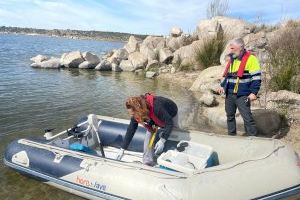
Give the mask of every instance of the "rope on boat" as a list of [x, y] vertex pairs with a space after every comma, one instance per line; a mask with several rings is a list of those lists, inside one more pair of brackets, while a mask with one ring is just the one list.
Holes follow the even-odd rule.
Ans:
[[243, 164], [250, 162], [258, 161], [263, 160], [269, 157], [280, 149], [285, 147], [285, 145], [280, 145], [282, 146], [279, 146], [271, 152], [268, 154], [260, 158], [252, 159], [245, 160], [237, 163], [229, 167], [228, 167], [221, 169], [206, 171], [200, 171], [193, 173], [193, 175], [197, 175], [205, 173], [215, 172], [218, 171], [222, 171], [230, 169]]

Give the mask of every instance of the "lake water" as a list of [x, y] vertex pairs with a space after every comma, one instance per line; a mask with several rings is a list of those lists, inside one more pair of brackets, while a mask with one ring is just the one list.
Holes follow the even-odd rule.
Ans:
[[53, 199], [57, 200], [70, 199], [76, 200], [81, 198], [54, 188], [42, 183], [20, 175], [6, 167], [2, 164], [3, 153], [5, 146], [14, 139], [24, 137], [42, 135], [45, 128], [54, 128], [57, 132], [72, 126], [79, 117], [91, 113], [122, 118], [129, 118], [123, 103], [128, 96], [144, 94], [149, 91], [172, 99], [179, 105], [179, 119], [182, 126], [194, 126], [192, 118], [194, 109], [197, 104], [190, 92], [183, 88], [168, 82], [148, 79], [133, 73], [118, 73], [108, 72], [102, 73], [97, 71], [72, 69], [52, 70], [34, 69], [30, 67], [30, 58], [39, 54], [50, 56], [59, 56], [63, 53], [77, 50], [91, 52], [100, 55], [112, 49], [122, 47], [125, 43], [115, 42], [107, 42], [84, 40], [77, 40], [40, 36], [28, 36], [22, 35], [0, 34], [0, 158], [0, 199], [15, 199]]

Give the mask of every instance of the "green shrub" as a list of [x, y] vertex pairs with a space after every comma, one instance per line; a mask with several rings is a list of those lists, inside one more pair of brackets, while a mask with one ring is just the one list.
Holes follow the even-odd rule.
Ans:
[[267, 62], [269, 68], [269, 72], [271, 77], [270, 84], [271, 89], [276, 91], [281, 90], [287, 90], [299, 93], [299, 86], [295, 85], [298, 81], [293, 81], [292, 78], [299, 79], [295, 77], [300, 74], [300, 26], [291, 26], [293, 27], [288, 27], [284, 29], [282, 33], [272, 40], [271, 41], [268, 48], [269, 58]]
[[195, 49], [196, 51], [195, 59], [202, 68], [205, 69], [211, 66], [218, 65], [220, 64], [220, 57], [226, 45], [226, 40], [223, 32], [219, 33], [218, 32], [217, 36], [210, 38], [209, 39], [204, 41], [204, 44], [200, 46], [201, 47]]

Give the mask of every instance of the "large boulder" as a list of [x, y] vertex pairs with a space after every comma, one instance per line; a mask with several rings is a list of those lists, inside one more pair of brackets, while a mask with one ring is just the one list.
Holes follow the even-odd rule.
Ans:
[[158, 50], [166, 47], [166, 42], [164, 37], [152, 36], [147, 36], [142, 43], [141, 46], [145, 46], [153, 50], [156, 49]]
[[57, 69], [61, 67], [60, 60], [59, 58], [55, 58], [54, 57], [50, 58], [49, 60], [47, 60], [40, 62], [31, 64], [32, 67], [37, 68], [44, 68], [53, 69]]
[[114, 64], [119, 65], [122, 59], [118, 58], [114, 56], [112, 56], [106, 59], [107, 61], [108, 62], [112, 64]]
[[86, 62], [87, 60], [89, 64], [89, 68], [93, 68], [98, 64], [100, 63], [100, 60], [98, 56], [92, 53], [88, 52], [84, 52], [83, 54], [82, 52], [82, 56]]
[[159, 52], [159, 61], [162, 63], [168, 64], [171, 63], [171, 62], [173, 58], [174, 57], [172, 51], [167, 48], [162, 48], [164, 49], [160, 49]]
[[[224, 107], [224, 103], [222, 101], [220, 105], [216, 107], [205, 107], [205, 108], [202, 113], [200, 112], [198, 113], [199, 117], [199, 118], [204, 117], [208, 120], [208, 124], [212, 126], [217, 127], [224, 129], [227, 129], [227, 119]], [[237, 110], [236, 119], [237, 131], [244, 131], [244, 127], [242, 118], [238, 112]]]
[[[258, 132], [258, 136], [272, 137], [272, 136], [277, 134], [280, 130], [284, 124], [281, 122], [283, 122], [279, 115], [279, 114], [274, 111], [265, 109], [254, 109], [256, 110], [252, 110], [253, 117], [256, 124], [256, 127]], [[215, 107], [206, 107], [199, 115], [206, 117], [208, 121], [209, 125], [225, 129], [227, 129], [227, 119], [224, 107], [224, 104], [221, 104], [221, 106]], [[236, 117], [236, 121], [237, 131], [244, 133], [245, 133], [244, 122], [238, 110], [237, 109]]]
[[104, 71], [111, 71], [112, 69], [112, 64], [106, 60], [102, 60], [95, 68], [95, 70]]
[[282, 103], [291, 104], [300, 105], [300, 94], [295, 93], [285, 90], [281, 90], [277, 92], [272, 92], [267, 94], [267, 101], [275, 102], [278, 103]]
[[210, 92], [208, 91], [204, 93], [203, 93], [200, 99], [199, 98], [199, 102], [205, 105], [206, 106], [214, 106], [216, 104], [216, 100], [215, 96]]
[[81, 63], [85, 61], [81, 53], [82, 52], [77, 51], [73, 51], [75, 52], [65, 53], [63, 54], [60, 60], [61, 64], [66, 67], [73, 68], [78, 68], [78, 67]]
[[35, 63], [39, 63], [45, 61], [49, 59], [47, 56], [41, 55], [40, 54], [36, 56], [31, 58], [30, 60], [34, 62]]
[[122, 48], [118, 49], [117, 49], [110, 58], [117, 58], [119, 60], [124, 60], [128, 59], [128, 55], [129, 55], [126, 49]]
[[118, 64], [114, 63], [111, 64], [112, 71], [119, 72], [123, 71], [122, 70]]
[[266, 47], [267, 43], [266, 33], [263, 31], [256, 33], [251, 33], [246, 35], [243, 39], [245, 43], [245, 46], [248, 50], [255, 51], [258, 49], [261, 49]]
[[119, 66], [119, 68], [123, 71], [130, 71], [131, 72], [135, 70], [135, 69], [130, 60], [122, 60]]
[[182, 35], [178, 37], [168, 37], [166, 40], [166, 45], [170, 50], [174, 52], [175, 51], [180, 48], [187, 45], [191, 44], [193, 40], [191, 36], [189, 35]]
[[148, 58], [146, 57], [141, 53], [139, 52], [135, 52], [130, 54], [129, 55], [128, 60], [130, 61], [135, 71], [137, 69], [142, 69], [146, 67]]
[[220, 65], [221, 66], [216, 66], [210, 67], [200, 72], [199, 76], [198, 77], [193, 84], [190, 89], [192, 91], [205, 92], [207, 91], [216, 92], [216, 91], [220, 86], [220, 80], [222, 79], [222, 75], [224, 68], [224, 67]]
[[158, 54], [157, 50], [154, 50], [148, 47], [149, 46], [141, 45], [140, 48], [140, 53], [141, 53], [149, 60], [147, 61], [156, 60], [158, 59]]
[[96, 65], [92, 63], [89, 62], [89, 61], [85, 61], [81, 63], [78, 67], [80, 69], [91, 69], [95, 68]]
[[159, 66], [160, 66], [158, 61], [156, 60], [152, 60], [150, 61], [149, 61], [146, 67], [146, 71], [158, 71]]
[[130, 36], [128, 42], [124, 47], [124, 49], [126, 49], [128, 53], [132, 53], [136, 51], [138, 51], [139, 48], [138, 43], [138, 42], [134, 36]]
[[230, 39], [231, 38], [239, 37], [243, 37], [247, 34], [252, 33], [255, 29], [255, 25], [253, 24], [240, 19], [226, 17], [224, 16], [216, 16], [211, 19], [201, 20], [197, 26], [196, 34], [197, 33], [199, 38], [210, 36], [216, 36], [216, 35], [220, 29], [221, 28], [227, 36], [228, 35]]
[[278, 133], [278, 132], [282, 127], [284, 125], [281, 117], [277, 112], [273, 110], [263, 109], [252, 110], [253, 118], [254, 118], [257, 129], [259, 135], [267, 137], [271, 137], [276, 134]]
[[183, 32], [181, 28], [179, 27], [173, 27], [170, 32], [170, 35], [173, 37], [177, 37], [181, 36]]
[[194, 41], [192, 44], [185, 46], [184, 46], [180, 48], [173, 53], [174, 57], [172, 61], [173, 64], [179, 64], [184, 60], [186, 60], [186, 63], [188, 63], [192, 64], [196, 62], [195, 58], [196, 58], [197, 51], [203, 47], [204, 43], [204, 41], [202, 40], [196, 40], [198, 41]]

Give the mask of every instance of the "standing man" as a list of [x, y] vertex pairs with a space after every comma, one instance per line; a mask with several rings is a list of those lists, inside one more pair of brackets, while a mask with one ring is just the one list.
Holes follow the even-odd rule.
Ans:
[[244, 121], [244, 125], [247, 136], [255, 136], [257, 133], [257, 131], [254, 119], [253, 119], [250, 107], [251, 101], [257, 100], [257, 94], [260, 88], [261, 82], [261, 71], [259, 63], [257, 58], [245, 49], [244, 41], [241, 38], [237, 38], [230, 41], [229, 46], [230, 49], [229, 60], [223, 74], [224, 78], [218, 91], [220, 94], [224, 93], [226, 94], [225, 105], [225, 109], [227, 117], [228, 135], [236, 135], [236, 121], [235, 116], [237, 107]]

